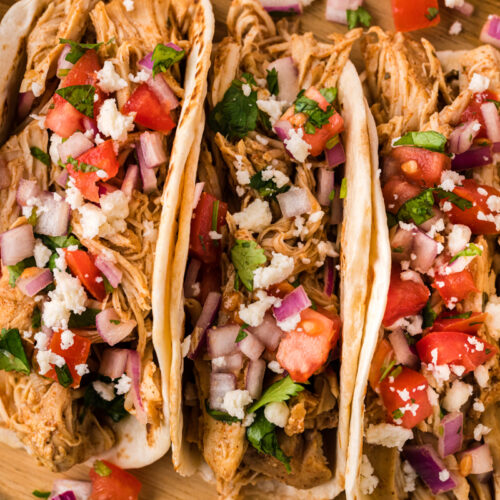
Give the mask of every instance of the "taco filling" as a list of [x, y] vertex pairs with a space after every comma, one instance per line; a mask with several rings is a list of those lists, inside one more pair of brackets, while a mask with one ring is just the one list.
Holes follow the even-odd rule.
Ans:
[[[0, 319], [0, 422], [13, 432], [40, 462], [56, 470], [64, 470], [112, 447], [116, 441], [114, 425], [126, 418], [135, 419], [147, 428], [148, 445], [153, 445], [159, 426], [165, 425], [159, 368], [151, 339], [152, 321], [151, 302], [154, 253], [162, 207], [161, 194], [167, 173], [167, 165], [184, 93], [181, 69], [189, 44], [169, 17], [168, 5], [158, 5], [154, 2], [136, 2], [136, 8], [126, 8], [122, 1], [114, 0], [106, 4], [99, 2], [91, 11], [81, 3], [53, 2], [40, 18], [28, 38], [28, 61], [19, 98], [18, 132], [0, 149], [1, 250]], [[73, 9], [70, 26], [66, 9]]]

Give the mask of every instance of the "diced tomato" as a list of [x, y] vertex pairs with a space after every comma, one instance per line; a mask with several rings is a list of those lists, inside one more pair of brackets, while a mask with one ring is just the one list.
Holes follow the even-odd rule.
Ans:
[[75, 181], [75, 185], [86, 199], [98, 203], [99, 201], [99, 188], [96, 182], [107, 180], [115, 176], [119, 169], [119, 165], [112, 140], [108, 140], [85, 152], [76, 159], [79, 163], [85, 163], [93, 166], [100, 170], [106, 172], [107, 176], [103, 178], [98, 176], [97, 171], [87, 172], [76, 170], [72, 164], [65, 165], [70, 175]]
[[211, 264], [203, 265], [200, 271], [200, 294], [199, 298], [202, 305], [205, 301], [209, 293], [213, 291], [220, 292], [221, 284], [221, 271], [220, 266], [214, 263], [215, 264]]
[[497, 351], [497, 348], [477, 337], [466, 333], [449, 331], [441, 332], [436, 331], [426, 335], [416, 343], [416, 348], [422, 362], [427, 363], [432, 363], [438, 365], [456, 365], [463, 366], [465, 370], [464, 374], [471, 372], [494, 356]]
[[[50, 341], [50, 350], [54, 353], [64, 358], [67, 366], [72, 377], [73, 381], [69, 387], [74, 388], [79, 387], [82, 378], [77, 372], [75, 367], [80, 364], [86, 364], [89, 355], [91, 344], [91, 340], [87, 338], [75, 334], [73, 338], [73, 344], [66, 349], [62, 349], [61, 344], [61, 339], [62, 331], [54, 331]], [[44, 375], [57, 381], [58, 381], [58, 377], [55, 368], [52, 369]]]
[[65, 252], [66, 261], [72, 273], [76, 276], [91, 295], [96, 299], [102, 302], [106, 297], [106, 293], [101, 272], [98, 269], [95, 265], [90, 255], [85, 250], [77, 250], [69, 251], [66, 247]]
[[384, 185], [383, 192], [386, 208], [388, 212], [396, 214], [404, 203], [420, 194], [421, 190], [420, 188], [403, 179], [402, 177], [394, 176]]
[[392, 0], [392, 7], [395, 26], [397, 31], [406, 32], [425, 28], [439, 24], [440, 20], [439, 14], [433, 17], [435, 12], [438, 12], [438, 0]]
[[[95, 463], [89, 474], [92, 482], [92, 490], [89, 500], [137, 500], [142, 486], [139, 480], [130, 473], [111, 463], [106, 460], [101, 461], [106, 468], [102, 467]], [[101, 471], [101, 475], [95, 470]], [[102, 470], [103, 468], [106, 472], [103, 474]], [[110, 469], [109, 475], [105, 475]]]
[[499, 96], [491, 90], [487, 90], [480, 93], [475, 93], [466, 109], [463, 112], [460, 118], [460, 123], [465, 123], [470, 121], [477, 120], [481, 124], [481, 128], [476, 137], [477, 138], [487, 138], [487, 133], [483, 115], [480, 108], [482, 104], [491, 100], [497, 101], [500, 100]]
[[374, 391], [378, 392], [380, 380], [387, 370], [394, 366], [395, 362], [395, 354], [389, 341], [383, 338], [378, 344], [371, 363], [369, 378], [370, 385]]
[[[91, 120], [75, 108], [61, 96], [54, 94], [53, 99], [54, 107], [48, 111], [45, 122], [45, 126], [63, 138], [67, 138], [77, 131], [86, 131], [82, 121], [85, 119]], [[96, 72], [102, 68], [97, 54], [94, 50], [88, 50], [75, 64], [61, 83], [60, 88], [78, 85], [92, 85], [96, 89], [96, 93], [98, 97], [94, 104], [94, 122], [99, 114], [100, 108], [106, 96], [97, 86], [97, 79]]]
[[176, 125], [170, 114], [170, 110], [163, 107], [156, 96], [146, 83], [143, 83], [137, 87], [123, 107], [121, 111], [124, 114], [136, 113], [134, 122], [149, 129], [162, 132], [168, 134]]
[[324, 97], [317, 88], [313, 86], [308, 89], [307, 90], [304, 95], [310, 99], [311, 99], [317, 102], [319, 107], [322, 111], [326, 111], [328, 107], [329, 104], [325, 97]]
[[386, 307], [383, 320], [383, 326], [388, 327], [401, 318], [418, 314], [426, 304], [430, 295], [429, 289], [422, 283], [418, 283], [411, 280], [403, 281], [400, 276], [401, 270], [398, 265], [393, 265]]
[[[464, 318], [456, 317], [458, 313], [454, 312], [451, 314], [441, 314], [435, 321], [430, 331], [456, 331], [471, 334], [477, 334], [481, 326], [485, 321], [488, 313], [481, 313], [477, 312], [471, 313], [469, 318]], [[449, 317], [454, 315], [455, 317]]]
[[391, 153], [391, 157], [399, 161], [401, 171], [404, 176], [411, 181], [417, 182], [420, 185], [428, 188], [433, 187], [440, 183], [442, 171], [451, 169], [451, 160], [447, 155], [422, 148], [410, 146], [400, 146], [393, 149]]
[[[498, 234], [499, 232], [494, 221], [486, 220], [481, 220], [498, 214], [492, 212], [488, 206], [487, 201], [490, 196], [500, 196], [500, 191], [491, 186], [478, 184], [475, 180], [469, 179], [464, 179], [461, 186], [456, 186], [453, 193], [473, 203], [472, 207], [463, 210], [451, 203], [451, 209], [447, 213], [452, 223], [467, 225], [474, 234]], [[477, 190], [481, 188], [486, 191], [486, 195], [482, 194]], [[442, 204], [447, 200], [443, 199], [440, 203]], [[481, 211], [481, 219], [477, 218]]]
[[446, 275], [436, 274], [436, 276], [432, 287], [436, 289], [444, 302], [448, 306], [454, 305], [467, 297], [472, 292], [478, 292], [471, 273], [467, 268], [462, 271]]
[[[211, 240], [209, 233], [216, 230], [219, 233], [225, 221], [227, 210], [227, 204], [218, 200], [209, 193], [203, 192], [196, 208], [191, 222], [190, 245], [190, 253], [206, 264], [213, 264], [218, 260], [221, 248], [221, 240]], [[215, 213], [217, 202], [219, 210]]]
[[285, 332], [279, 346], [276, 357], [281, 366], [288, 372], [293, 380], [297, 382], [305, 382], [320, 368], [325, 364], [331, 351], [335, 346], [339, 338], [341, 325], [340, 318], [331, 319], [324, 315], [311, 309], [307, 309], [301, 312], [301, 320], [294, 331]]
[[386, 376], [380, 383], [380, 393], [389, 418], [394, 423], [410, 429], [432, 414], [432, 408], [427, 395], [428, 382], [424, 376], [418, 372], [406, 367], [402, 367], [401, 371], [396, 377]]

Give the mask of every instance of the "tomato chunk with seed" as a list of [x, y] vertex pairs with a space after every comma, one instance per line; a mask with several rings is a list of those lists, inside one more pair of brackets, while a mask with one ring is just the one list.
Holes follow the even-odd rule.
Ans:
[[438, 11], [438, 0], [392, 0], [392, 9], [395, 26], [397, 31], [406, 32], [425, 28], [439, 24], [440, 20], [439, 14], [435, 15]]
[[[450, 314], [442, 314], [437, 318], [432, 326], [431, 331], [449, 331], [462, 332], [470, 334], [477, 334], [477, 333], [486, 319], [488, 313], [481, 313], [477, 312], [471, 313], [469, 317], [456, 317], [458, 313]], [[454, 315], [455, 317], [449, 317]]]
[[[131, 474], [106, 460], [101, 460], [105, 467], [99, 467], [95, 465], [90, 471], [89, 475], [92, 482], [92, 490], [89, 500], [138, 500], [140, 491], [142, 486], [140, 481]], [[98, 469], [101, 473], [97, 472]], [[105, 472], [102, 472], [103, 468]]]
[[429, 401], [427, 393], [428, 383], [425, 377], [418, 372], [406, 367], [398, 367], [393, 373], [400, 373], [396, 376], [387, 375], [380, 383], [380, 393], [390, 421], [395, 424], [411, 429], [420, 422], [432, 414], [432, 407]]
[[437, 274], [432, 287], [436, 289], [447, 306], [452, 306], [464, 299], [472, 292], [478, 292], [471, 273], [467, 268], [462, 271], [446, 275]]
[[396, 214], [404, 203], [420, 194], [421, 189], [399, 176], [394, 176], [384, 185], [383, 194], [387, 211], [391, 213]]
[[293, 380], [297, 382], [305, 382], [320, 368], [327, 362], [329, 354], [339, 340], [341, 324], [340, 319], [337, 315], [332, 319], [312, 309], [307, 309], [301, 312], [301, 320], [294, 331], [285, 332], [279, 345], [276, 357], [281, 366], [288, 372]]
[[65, 256], [67, 264], [71, 271], [80, 281], [89, 293], [96, 299], [102, 302], [106, 298], [106, 293], [102, 275], [98, 268], [95, 265], [90, 255], [85, 250], [76, 250], [70, 251], [65, 248]]

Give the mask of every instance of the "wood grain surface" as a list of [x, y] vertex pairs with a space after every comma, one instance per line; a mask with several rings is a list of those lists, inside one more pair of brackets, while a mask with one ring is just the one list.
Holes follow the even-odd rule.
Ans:
[[[83, 465], [74, 468], [66, 474], [54, 474], [38, 466], [32, 457], [28, 456], [24, 451], [11, 449], [4, 445], [0, 445], [0, 500], [31, 500], [35, 498], [30, 494], [34, 489], [50, 490], [53, 480], [62, 476], [85, 480], [88, 476], [88, 467]], [[474, 14], [469, 19], [453, 10], [441, 8], [441, 23], [436, 27], [415, 32], [412, 36], [419, 37], [424, 36], [432, 42], [438, 50], [471, 48], [479, 44], [479, 32], [488, 15], [494, 13], [500, 14], [500, 0], [468, 0], [476, 6]], [[143, 483], [141, 500], [165, 500], [169, 499], [190, 500], [211, 500], [216, 498], [213, 487], [198, 478], [180, 478], [172, 469], [169, 455], [152, 465], [133, 472]], [[326, 21], [324, 17], [326, 0], [318, 0], [307, 8], [300, 22], [303, 30], [312, 32], [321, 39], [326, 39], [327, 35], [336, 30], [345, 31], [345, 27]], [[365, 0], [364, 6], [373, 15], [373, 24], [378, 24], [387, 29], [394, 29], [391, 13], [390, 0]], [[231, 0], [214, 0], [214, 8], [217, 22], [216, 31], [216, 40], [220, 40], [226, 33], [224, 23]], [[463, 33], [458, 36], [449, 36], [448, 31], [450, 26], [457, 18], [463, 25]], [[9, 0], [0, 0], [0, 18], [15, 1]], [[361, 68], [359, 52], [355, 49], [353, 57], [359, 68]]]

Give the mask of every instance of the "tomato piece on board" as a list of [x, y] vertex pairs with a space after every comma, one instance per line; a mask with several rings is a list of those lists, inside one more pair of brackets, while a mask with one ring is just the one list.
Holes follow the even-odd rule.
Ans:
[[[475, 180], [469, 179], [464, 179], [461, 186], [456, 186], [452, 193], [472, 202], [473, 206], [464, 210], [461, 209], [455, 205], [451, 203], [451, 209], [446, 212], [448, 216], [453, 224], [462, 224], [468, 226], [474, 234], [497, 234], [500, 232], [496, 227], [494, 219], [498, 214], [490, 209], [488, 205], [488, 199], [492, 196], [500, 197], [500, 191], [491, 186], [478, 184]], [[444, 198], [440, 201], [441, 207], [446, 200]]]
[[395, 376], [390, 375], [384, 378], [380, 383], [380, 393], [389, 418], [394, 423], [410, 429], [432, 414], [432, 407], [429, 401], [427, 393], [428, 383], [425, 377], [420, 373], [406, 367], [398, 367], [399, 374]]
[[369, 378], [370, 385], [374, 391], [378, 392], [379, 384], [384, 375], [387, 375], [387, 371], [392, 369], [395, 364], [395, 353], [389, 341], [383, 338], [378, 344], [371, 363]]
[[[119, 165], [112, 140], [108, 140], [85, 152], [76, 159], [79, 164], [84, 163], [96, 167], [98, 171], [83, 171], [68, 163], [66, 167], [70, 175], [75, 181], [75, 185], [86, 199], [98, 203], [99, 201], [99, 188], [96, 182], [105, 181], [113, 177], [118, 173]], [[107, 177], [99, 177], [98, 172], [99, 170], [106, 172]]]
[[[54, 94], [53, 99], [54, 107], [48, 111], [45, 122], [45, 126], [63, 138], [67, 138], [77, 131], [85, 132], [84, 120], [92, 120], [76, 109], [71, 104], [58, 94]], [[97, 79], [96, 72], [100, 70], [101, 66], [97, 53], [93, 50], [87, 50], [83, 56], [78, 60], [65, 78], [61, 81], [60, 88], [78, 85], [91, 85], [95, 88], [95, 92], [98, 97], [94, 104], [94, 123], [98, 115], [100, 108], [107, 94], [103, 93], [97, 85]]]
[[331, 351], [335, 347], [340, 335], [341, 322], [338, 316], [333, 319], [309, 308], [301, 312], [301, 320], [294, 331], [285, 332], [279, 345], [276, 358], [280, 364], [290, 375], [295, 382], [305, 382], [320, 368], [325, 364]]
[[93, 467], [89, 473], [92, 484], [92, 490], [89, 500], [137, 500], [141, 489], [141, 482], [130, 473], [111, 463], [105, 460], [95, 462]]
[[411, 280], [403, 281], [400, 276], [401, 270], [398, 265], [393, 265], [388, 295], [386, 308], [383, 319], [383, 325], [387, 327], [393, 324], [399, 319], [419, 313], [426, 304], [430, 295], [429, 289], [422, 283], [418, 283]]
[[391, 213], [396, 214], [404, 203], [420, 194], [421, 189], [399, 176], [392, 176], [383, 187], [383, 194], [387, 211]]
[[102, 302], [107, 297], [102, 275], [98, 268], [95, 265], [89, 253], [83, 250], [73, 250], [71, 251], [65, 248], [65, 255], [66, 261], [72, 273], [76, 276], [91, 295], [97, 300]]
[[123, 107], [121, 111], [124, 114], [136, 113], [134, 122], [144, 127], [167, 134], [177, 126], [170, 115], [170, 110], [163, 107], [157, 97], [146, 83], [143, 83], [137, 87]]
[[405, 177], [411, 181], [416, 182], [420, 185], [428, 188], [433, 187], [440, 183], [442, 171], [451, 169], [451, 158], [442, 153], [430, 151], [426, 149], [412, 146], [400, 146], [393, 149], [391, 153], [391, 157], [399, 162], [401, 172]]
[[464, 299], [472, 292], [476, 292], [480, 291], [476, 287], [471, 273], [467, 268], [462, 271], [446, 275], [437, 274], [432, 285], [438, 292], [442, 299], [448, 307], [452, 306]]
[[[61, 339], [62, 331], [54, 331], [50, 341], [50, 345], [49, 347], [52, 352], [64, 358], [65, 361], [73, 380], [70, 386], [68, 387], [75, 388], [79, 387], [82, 376], [78, 374], [75, 367], [80, 364], [86, 364], [89, 355], [91, 344], [91, 340], [88, 338], [80, 336], [75, 333], [72, 345], [66, 349], [61, 349]], [[44, 375], [57, 381], [59, 380], [55, 368], [52, 369]]]
[[416, 343], [416, 348], [422, 362], [438, 365], [454, 365], [463, 366], [465, 370], [464, 374], [471, 372], [494, 356], [497, 351], [497, 348], [474, 335], [461, 332], [454, 332], [450, 331], [442, 332], [435, 331], [426, 335]]
[[405, 32], [412, 31], [437, 25], [440, 21], [440, 17], [438, 13], [438, 0], [392, 0], [392, 7], [394, 22], [397, 31]]
[[[462, 332], [470, 334], [477, 334], [481, 326], [485, 321], [487, 317], [487, 313], [472, 312], [468, 318], [461, 317], [456, 317], [457, 313], [447, 314], [441, 314], [435, 321], [430, 331], [449, 331]], [[455, 317], [449, 317], [454, 315]]]
[[197, 205], [191, 222], [190, 245], [190, 253], [206, 264], [214, 264], [218, 259], [220, 254], [221, 246], [220, 240], [212, 240], [209, 233], [214, 230], [219, 233], [225, 222], [227, 210], [227, 203], [218, 200], [209, 193], [203, 192]]
[[475, 138], [487, 138], [487, 132], [483, 115], [480, 108], [482, 104], [491, 100], [496, 101], [500, 100], [499, 95], [489, 89], [480, 93], [475, 93], [466, 109], [462, 113], [460, 119], [461, 124], [476, 120], [481, 124], [481, 128]]

